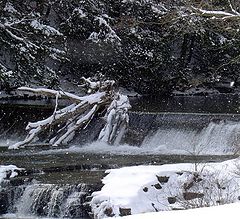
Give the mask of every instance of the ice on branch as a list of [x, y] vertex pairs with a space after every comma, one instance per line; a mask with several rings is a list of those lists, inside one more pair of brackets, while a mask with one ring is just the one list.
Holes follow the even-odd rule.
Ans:
[[35, 30], [39, 30], [40, 31], [44, 34], [48, 36], [53, 35], [63, 36], [61, 35], [63, 34], [59, 32], [59, 31], [52, 27], [47, 25], [42, 24], [36, 20], [33, 20], [31, 23], [31, 25]]
[[15, 13], [19, 13], [17, 11], [14, 7], [10, 2], [7, 2], [3, 10], [4, 11], [14, 14]]
[[[68, 92], [52, 90], [53, 89], [21, 87], [17, 89], [25, 94], [35, 94], [55, 98], [56, 100], [55, 107], [52, 115], [45, 119], [37, 122], [29, 123], [26, 128], [28, 132], [26, 138], [22, 141], [10, 146], [9, 149], [16, 149], [24, 147], [38, 140], [40, 134], [45, 134], [46, 138], [42, 141], [53, 146], [56, 146], [67, 143], [73, 139], [76, 131], [86, 128], [98, 112], [104, 112], [107, 108], [105, 117], [106, 119], [106, 123], [99, 135], [99, 139], [111, 144], [120, 139], [128, 123], [128, 110], [130, 106], [127, 96], [122, 95], [115, 90], [114, 87], [115, 82], [110, 80], [94, 82], [89, 79], [83, 78], [84, 83], [83, 85], [89, 93], [85, 96], [79, 96]], [[58, 104], [58, 100], [61, 98], [68, 99], [72, 102], [69, 106], [59, 109]]]
[[231, 7], [232, 12], [219, 11], [215, 10], [211, 11], [209, 10], [205, 10], [198, 8], [192, 7], [193, 10], [199, 13], [203, 16], [210, 17], [212, 19], [218, 19], [222, 20], [231, 19], [239, 19], [240, 17], [240, 13], [235, 10]]
[[95, 22], [96, 20], [98, 24], [98, 28], [100, 28], [100, 30], [99, 32], [95, 32], [95, 31], [91, 33], [88, 39], [96, 43], [100, 41], [101, 40], [106, 41], [104, 42], [109, 42], [113, 43], [115, 42], [119, 44], [121, 42], [121, 38], [118, 36], [114, 30], [106, 20], [106, 18], [108, 19], [112, 19], [109, 17], [107, 17], [104, 15], [100, 16], [96, 16], [95, 18]]

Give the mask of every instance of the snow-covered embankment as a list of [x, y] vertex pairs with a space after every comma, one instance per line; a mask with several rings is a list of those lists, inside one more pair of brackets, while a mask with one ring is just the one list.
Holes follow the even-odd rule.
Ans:
[[219, 163], [191, 164], [187, 163], [183, 164], [176, 164], [157, 166], [141, 166], [127, 167], [106, 171], [109, 173], [103, 180], [104, 185], [100, 192], [93, 192], [93, 197], [91, 204], [93, 212], [96, 218], [101, 218], [115, 216], [126, 216], [126, 215], [177, 209], [184, 209], [217, 205], [235, 202], [238, 200], [240, 193], [239, 189], [240, 181], [239, 175], [240, 173], [240, 159], [236, 159]]

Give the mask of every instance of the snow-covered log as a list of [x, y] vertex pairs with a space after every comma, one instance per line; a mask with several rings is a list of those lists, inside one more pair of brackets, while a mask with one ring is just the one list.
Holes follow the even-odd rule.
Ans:
[[[83, 78], [88, 86], [88, 92], [90, 89], [95, 91], [95, 93], [80, 97], [80, 96], [66, 92], [42, 88], [37, 88], [21, 87], [17, 89], [23, 92], [32, 93], [56, 98], [56, 102], [53, 114], [46, 119], [28, 124], [26, 128], [28, 134], [24, 140], [8, 147], [11, 149], [18, 149], [30, 144], [38, 139], [40, 134], [45, 134], [45, 143], [48, 143], [53, 146], [56, 146], [67, 143], [72, 140], [77, 130], [83, 129], [88, 125], [99, 110], [103, 111], [106, 107], [106, 124], [100, 134], [98, 139], [112, 144], [123, 135], [122, 134], [128, 123], [128, 115], [127, 113], [130, 106], [127, 96], [122, 95], [113, 89], [115, 81], [93, 82], [88, 79]], [[71, 104], [61, 109], [58, 109], [58, 102], [59, 98], [63, 98], [71, 100]]]
[[240, 19], [240, 13], [235, 10], [231, 7], [232, 11], [230, 12], [220, 11], [214, 10], [210, 11], [212, 10], [205, 10], [198, 8], [192, 7], [193, 10], [203, 16], [208, 17], [212, 19], [226, 20], [227, 19]]
[[106, 123], [99, 135], [99, 139], [112, 144], [116, 141], [118, 141], [117, 138], [122, 136], [126, 127], [127, 127], [129, 121], [128, 110], [131, 107], [128, 100], [127, 96], [119, 94], [117, 94], [115, 98], [110, 105], [107, 110], [106, 117], [105, 116], [106, 122]]

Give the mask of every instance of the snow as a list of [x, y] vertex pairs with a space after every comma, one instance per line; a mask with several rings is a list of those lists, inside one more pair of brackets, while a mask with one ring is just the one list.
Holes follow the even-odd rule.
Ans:
[[75, 8], [73, 11], [73, 13], [74, 13], [78, 14], [80, 18], [88, 17], [87, 16], [87, 14], [83, 12], [83, 10], [79, 8]]
[[85, 124], [90, 118], [94, 116], [94, 114], [97, 109], [97, 105], [94, 105], [90, 111], [85, 115], [84, 115], [79, 119], [77, 120], [76, 124], [72, 125], [71, 122], [66, 133], [61, 136], [53, 145], [53, 146], [57, 146], [63, 142], [67, 142], [73, 138], [74, 137], [73, 133], [75, 133], [76, 129], [83, 124]]
[[12, 178], [18, 175], [16, 171], [14, 170], [22, 170], [22, 169], [17, 167], [14, 165], [8, 165], [6, 166], [0, 165], [0, 184], [2, 183], [5, 178], [6, 178], [9, 173], [10, 173], [10, 176], [8, 177]]
[[[99, 42], [99, 41], [101, 37], [105, 38], [103, 40], [107, 42], [120, 42], [121, 40], [116, 33], [108, 23], [103, 17], [108, 18], [106, 19], [111, 19], [110, 17], [106, 17], [106, 15], [101, 15], [103, 16], [95, 16], [95, 20], [98, 21], [99, 27], [100, 27], [100, 31], [98, 33], [94, 31], [92, 32], [88, 38], [88, 40], [90, 40], [94, 42]], [[104, 30], [105, 28], [106, 30], [106, 31]]]
[[187, 219], [191, 219], [216, 218], [220, 219], [223, 218], [227, 218], [230, 216], [235, 216], [239, 214], [240, 203], [231, 203], [233, 204], [229, 204], [218, 206], [209, 207], [193, 209], [178, 211], [166, 211], [149, 213], [133, 215], [124, 217], [117, 217], [115, 218], [122, 219], [172, 219], [182, 218]]
[[4, 11], [11, 13], [17, 13], [17, 11], [10, 2], [7, 2], [3, 10]]
[[235, 10], [232, 8], [232, 13], [227, 12], [223, 11], [211, 10], [213, 11], [201, 9], [193, 7], [192, 7], [193, 9], [198, 11], [202, 13], [204, 15], [208, 15], [212, 16], [212, 19], [215, 19], [217, 15], [219, 18], [219, 16], [223, 17], [220, 19], [224, 19], [223, 20], [227, 18], [240, 17], [240, 13], [239, 13]]
[[31, 25], [34, 29], [42, 31], [42, 33], [48, 36], [56, 36], [54, 35], [62, 36], [63, 34], [59, 32], [59, 31], [52, 27], [51, 26], [42, 24], [36, 20], [33, 20], [31, 23]]
[[50, 89], [44, 88], [35, 88], [23, 87], [19, 87], [18, 90], [21, 91], [22, 91], [41, 94], [52, 95], [54, 96], [59, 95], [59, 99], [61, 97], [67, 97], [74, 100], [79, 101], [86, 101], [90, 104], [96, 103], [101, 101], [101, 98], [107, 93], [103, 92], [97, 92], [93, 94], [81, 97], [71, 93], [63, 91], [58, 91]]
[[[96, 218], [103, 218], [105, 210], [111, 208], [114, 215], [120, 215], [120, 208], [131, 209], [131, 214], [135, 214], [158, 211], [177, 209], [184, 209], [192, 207], [196, 207], [209, 206], [234, 202], [238, 200], [240, 179], [239, 178], [239, 170], [240, 160], [236, 159], [219, 163], [195, 164], [191, 163], [173, 164], [158, 166], [141, 166], [125, 167], [118, 169], [107, 170], [108, 175], [102, 179], [104, 185], [100, 191], [93, 193], [93, 198], [91, 202], [91, 207]], [[186, 200], [183, 195], [189, 192], [197, 194], [204, 194], [203, 198], [196, 198], [192, 200]], [[176, 202], [171, 204], [167, 201], [170, 196], [176, 198]], [[166, 181], [159, 179], [165, 177]], [[191, 187], [187, 188], [190, 183]]]
[[97, 43], [99, 42], [99, 33], [93, 32], [92, 32], [88, 38], [88, 40], [92, 40], [90, 41]]
[[167, 10], [168, 11], [164, 6], [165, 5], [158, 5], [154, 6], [152, 5], [151, 7], [153, 12], [159, 15], [163, 15], [166, 14]]
[[235, 83], [233, 80], [231, 83], [230, 81], [230, 87], [233, 87]]
[[1, 74], [4, 76], [9, 77], [13, 76], [13, 71], [8, 71]]
[[[99, 81], [96, 82], [91, 80], [91, 78], [87, 78], [83, 77], [82, 78], [87, 85], [89, 89], [88, 92], [88, 93], [92, 93], [92, 91], [100, 88], [101, 86], [101, 82]], [[111, 82], [116, 83], [114, 81]]]
[[223, 11], [219, 11], [213, 10], [214, 11], [205, 10], [193, 7], [193, 9], [198, 10], [202, 13], [204, 14], [215, 15], [231, 16], [233, 16], [233, 14], [228, 12]]

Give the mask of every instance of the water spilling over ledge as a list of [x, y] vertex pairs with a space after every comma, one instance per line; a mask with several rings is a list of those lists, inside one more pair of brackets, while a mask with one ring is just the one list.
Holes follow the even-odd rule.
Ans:
[[[92, 191], [101, 190], [101, 180], [105, 174], [105, 170], [119, 167], [135, 165], [160, 165], [168, 163], [191, 162], [212, 162], [221, 161], [238, 156], [239, 148], [239, 124], [240, 116], [236, 111], [218, 112], [214, 109], [210, 114], [206, 111], [183, 110], [182, 112], [172, 110], [157, 112], [144, 112], [140, 109], [130, 112], [130, 125], [119, 145], [109, 145], [95, 141], [102, 126], [102, 119], [96, 119], [68, 145], [55, 149], [41, 143], [28, 148], [15, 151], [9, 151], [4, 147], [0, 147], [0, 165], [14, 164], [27, 170], [24, 174], [11, 181], [12, 185], [6, 185], [1, 190], [0, 200], [8, 200], [5, 204], [5, 212], [12, 213], [18, 216], [32, 216], [82, 218], [88, 217], [90, 211], [85, 204], [89, 201], [88, 197]], [[6, 146], [12, 142], [21, 140], [25, 134], [24, 128], [28, 121], [35, 121], [52, 114], [52, 107], [17, 105], [8, 104], [0, 106], [0, 128], [1, 132], [0, 137], [1, 146]], [[28, 206], [21, 203], [29, 203]], [[183, 108], [187, 106], [182, 103]]]
[[[150, 152], [165, 154], [163, 153], [178, 154], [196, 153], [213, 154], [234, 154], [238, 153], [238, 135], [240, 115], [237, 106], [239, 97], [235, 95], [230, 96], [190, 97], [176, 97], [165, 100], [163, 99], [159, 107], [160, 112], [142, 112], [146, 108], [142, 105], [148, 105], [148, 101], [140, 99], [138, 103], [133, 103], [133, 110], [130, 114], [130, 124], [128, 130], [123, 137], [120, 143], [124, 152], [127, 148], [131, 153], [131, 145], [134, 153], [139, 149], [139, 153], [145, 153]], [[12, 105], [7, 102], [1, 106], [0, 141], [0, 146], [9, 145], [15, 141], [19, 141], [26, 134], [24, 129], [28, 121], [36, 121], [51, 115], [52, 111], [51, 105], [40, 106], [42, 104], [39, 100], [37, 105], [27, 105], [34, 103], [30, 101], [20, 101], [19, 105]], [[107, 146], [103, 144], [91, 144], [96, 139], [103, 125], [101, 118], [93, 121], [88, 127], [77, 134], [75, 139], [70, 144], [78, 148], [83, 148], [85, 152], [88, 148], [91, 153], [93, 148], [96, 147], [96, 152], [101, 149], [101, 145], [103, 151], [107, 149]], [[215, 99], [217, 99], [218, 104], [220, 100], [227, 105], [216, 105]], [[173, 104], [178, 107], [173, 109]], [[200, 105], [205, 102], [207, 105]], [[155, 107], [159, 106], [156, 102]]]
[[[14, 180], [10, 181], [5, 181], [2, 185], [1, 190], [0, 203], [1, 207], [0, 214], [14, 214], [16, 218], [25, 216], [33, 217], [64, 218], [89, 218], [89, 213], [90, 211], [89, 206], [86, 205], [87, 197], [92, 193], [92, 188], [84, 184], [76, 184], [72, 185], [66, 184], [62, 185], [58, 184], [40, 184], [32, 180], [28, 180], [24, 179], [26, 180], [21, 184], [19, 180], [17, 184]], [[7, 218], [10, 217], [6, 215]]]

